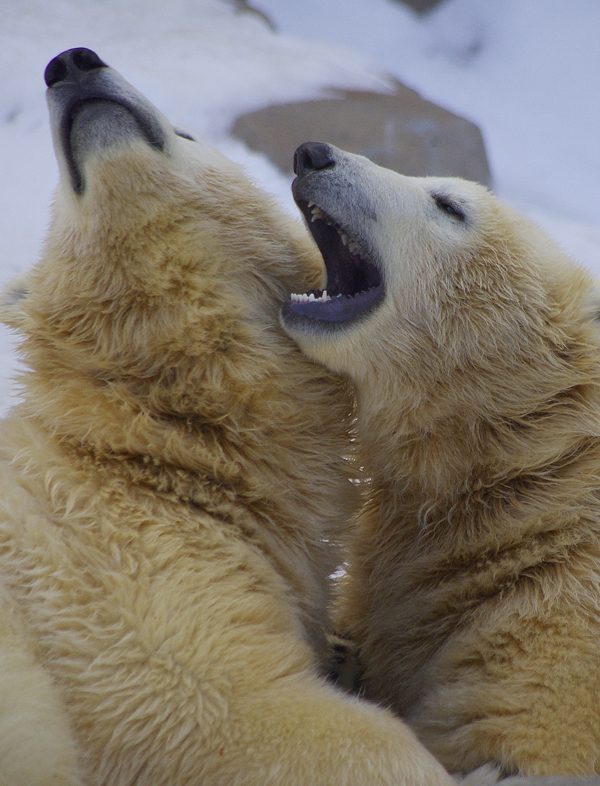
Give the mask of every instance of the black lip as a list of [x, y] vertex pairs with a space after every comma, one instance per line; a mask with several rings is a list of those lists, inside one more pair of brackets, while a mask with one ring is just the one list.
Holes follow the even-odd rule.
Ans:
[[66, 159], [74, 191], [80, 195], [85, 189], [83, 175], [72, 149], [72, 130], [75, 119], [82, 108], [93, 103], [105, 103], [114, 104], [124, 108], [134, 120], [141, 135], [151, 147], [161, 151], [165, 149], [165, 137], [160, 123], [145, 106], [141, 106], [127, 96], [120, 93], [117, 86], [113, 85], [106, 77], [106, 73], [110, 69], [99, 69], [78, 80], [70, 79], [56, 82], [49, 87], [47, 93], [51, 96], [58, 113], [58, 137]]
[[[331, 324], [345, 324], [367, 314], [382, 300], [385, 291], [383, 278], [379, 267], [362, 241], [353, 237], [321, 208], [322, 219], [313, 220], [312, 207], [314, 203], [306, 200], [304, 193], [302, 197], [293, 189], [296, 202], [321, 252], [327, 272], [327, 283], [326, 290], [330, 299], [326, 301], [320, 300], [323, 292], [313, 292], [316, 299], [309, 302], [288, 298], [282, 309], [282, 316], [289, 324], [304, 320]], [[346, 234], [353, 244], [354, 252], [342, 242], [341, 234]]]

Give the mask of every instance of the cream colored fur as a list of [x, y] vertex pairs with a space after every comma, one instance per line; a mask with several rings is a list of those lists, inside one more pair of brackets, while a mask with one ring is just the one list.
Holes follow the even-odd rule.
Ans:
[[386, 292], [380, 305], [354, 323], [323, 326], [309, 320], [288, 329], [308, 355], [356, 382], [360, 455], [370, 481], [364, 485], [364, 503], [358, 516], [339, 602], [341, 630], [358, 644], [364, 695], [396, 710], [451, 772], [468, 772], [485, 763], [498, 764], [506, 773], [587, 775], [600, 772], [600, 300], [594, 278], [574, 263], [537, 228], [478, 185], [454, 179], [403, 177], [330, 147], [331, 164], [304, 175], [301, 193], [372, 254], [382, 270]]
[[321, 275], [320, 260], [300, 225], [285, 215], [233, 165], [205, 144], [179, 138], [164, 118], [109, 68], [81, 76], [96, 80], [93, 87], [141, 104], [159, 129], [163, 150], [149, 145], [126, 112], [107, 100], [90, 106], [93, 122], [78, 114], [69, 139], [85, 186], [79, 195], [73, 189], [55, 89], [49, 91], [61, 178], [42, 262], [5, 299], [4, 316], [21, 334], [23, 400], [0, 426], [0, 582], [0, 783], [22, 786], [259, 786], [440, 785], [452, 782], [443, 769], [393, 714], [345, 695], [321, 677], [328, 630], [329, 576], [337, 561], [336, 539], [353, 503], [346, 459], [351, 406], [344, 384], [305, 358], [278, 326], [278, 307], [290, 290], [317, 284]]

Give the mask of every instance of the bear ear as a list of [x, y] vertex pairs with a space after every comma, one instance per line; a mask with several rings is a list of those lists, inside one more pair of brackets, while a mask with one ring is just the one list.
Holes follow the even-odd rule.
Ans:
[[21, 327], [24, 323], [26, 318], [26, 314], [22, 307], [24, 302], [30, 291], [29, 280], [29, 274], [25, 273], [13, 279], [6, 284], [0, 295], [0, 321], [10, 327], [17, 328]]

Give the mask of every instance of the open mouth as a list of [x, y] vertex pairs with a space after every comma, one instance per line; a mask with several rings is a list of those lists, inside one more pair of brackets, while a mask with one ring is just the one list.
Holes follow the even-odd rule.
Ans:
[[283, 306], [283, 317], [302, 317], [326, 323], [345, 323], [367, 313], [382, 299], [384, 288], [381, 273], [360, 240], [352, 237], [315, 203], [297, 200], [298, 205], [321, 252], [327, 272], [327, 284], [324, 290], [291, 295]]

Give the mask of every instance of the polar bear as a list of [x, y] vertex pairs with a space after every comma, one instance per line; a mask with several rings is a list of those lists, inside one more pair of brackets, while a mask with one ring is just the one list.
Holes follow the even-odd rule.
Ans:
[[453, 178], [407, 178], [323, 143], [307, 143], [297, 150], [294, 196], [323, 254], [327, 272], [326, 290], [290, 296], [282, 310], [283, 326], [309, 356], [354, 381], [357, 391], [358, 436], [368, 480], [354, 531], [340, 601], [340, 626], [358, 646], [364, 695], [397, 711], [451, 772], [468, 772], [486, 762], [505, 774], [594, 774], [600, 770], [600, 294], [594, 277], [565, 256], [543, 232], [477, 184]]
[[329, 575], [337, 561], [333, 545], [352, 505], [347, 456], [351, 408], [344, 384], [305, 358], [279, 326], [279, 306], [291, 290], [318, 285], [322, 272], [318, 253], [305, 230], [207, 144], [174, 130], [157, 110], [93, 52], [80, 47], [57, 56], [45, 70], [52, 129], [61, 176], [43, 259], [6, 297], [5, 317], [22, 335], [24, 397], [0, 427], [0, 784], [39, 786], [84, 784], [166, 786], [325, 786], [414, 784], [448, 786], [451, 777], [392, 713], [346, 695], [323, 676]]

